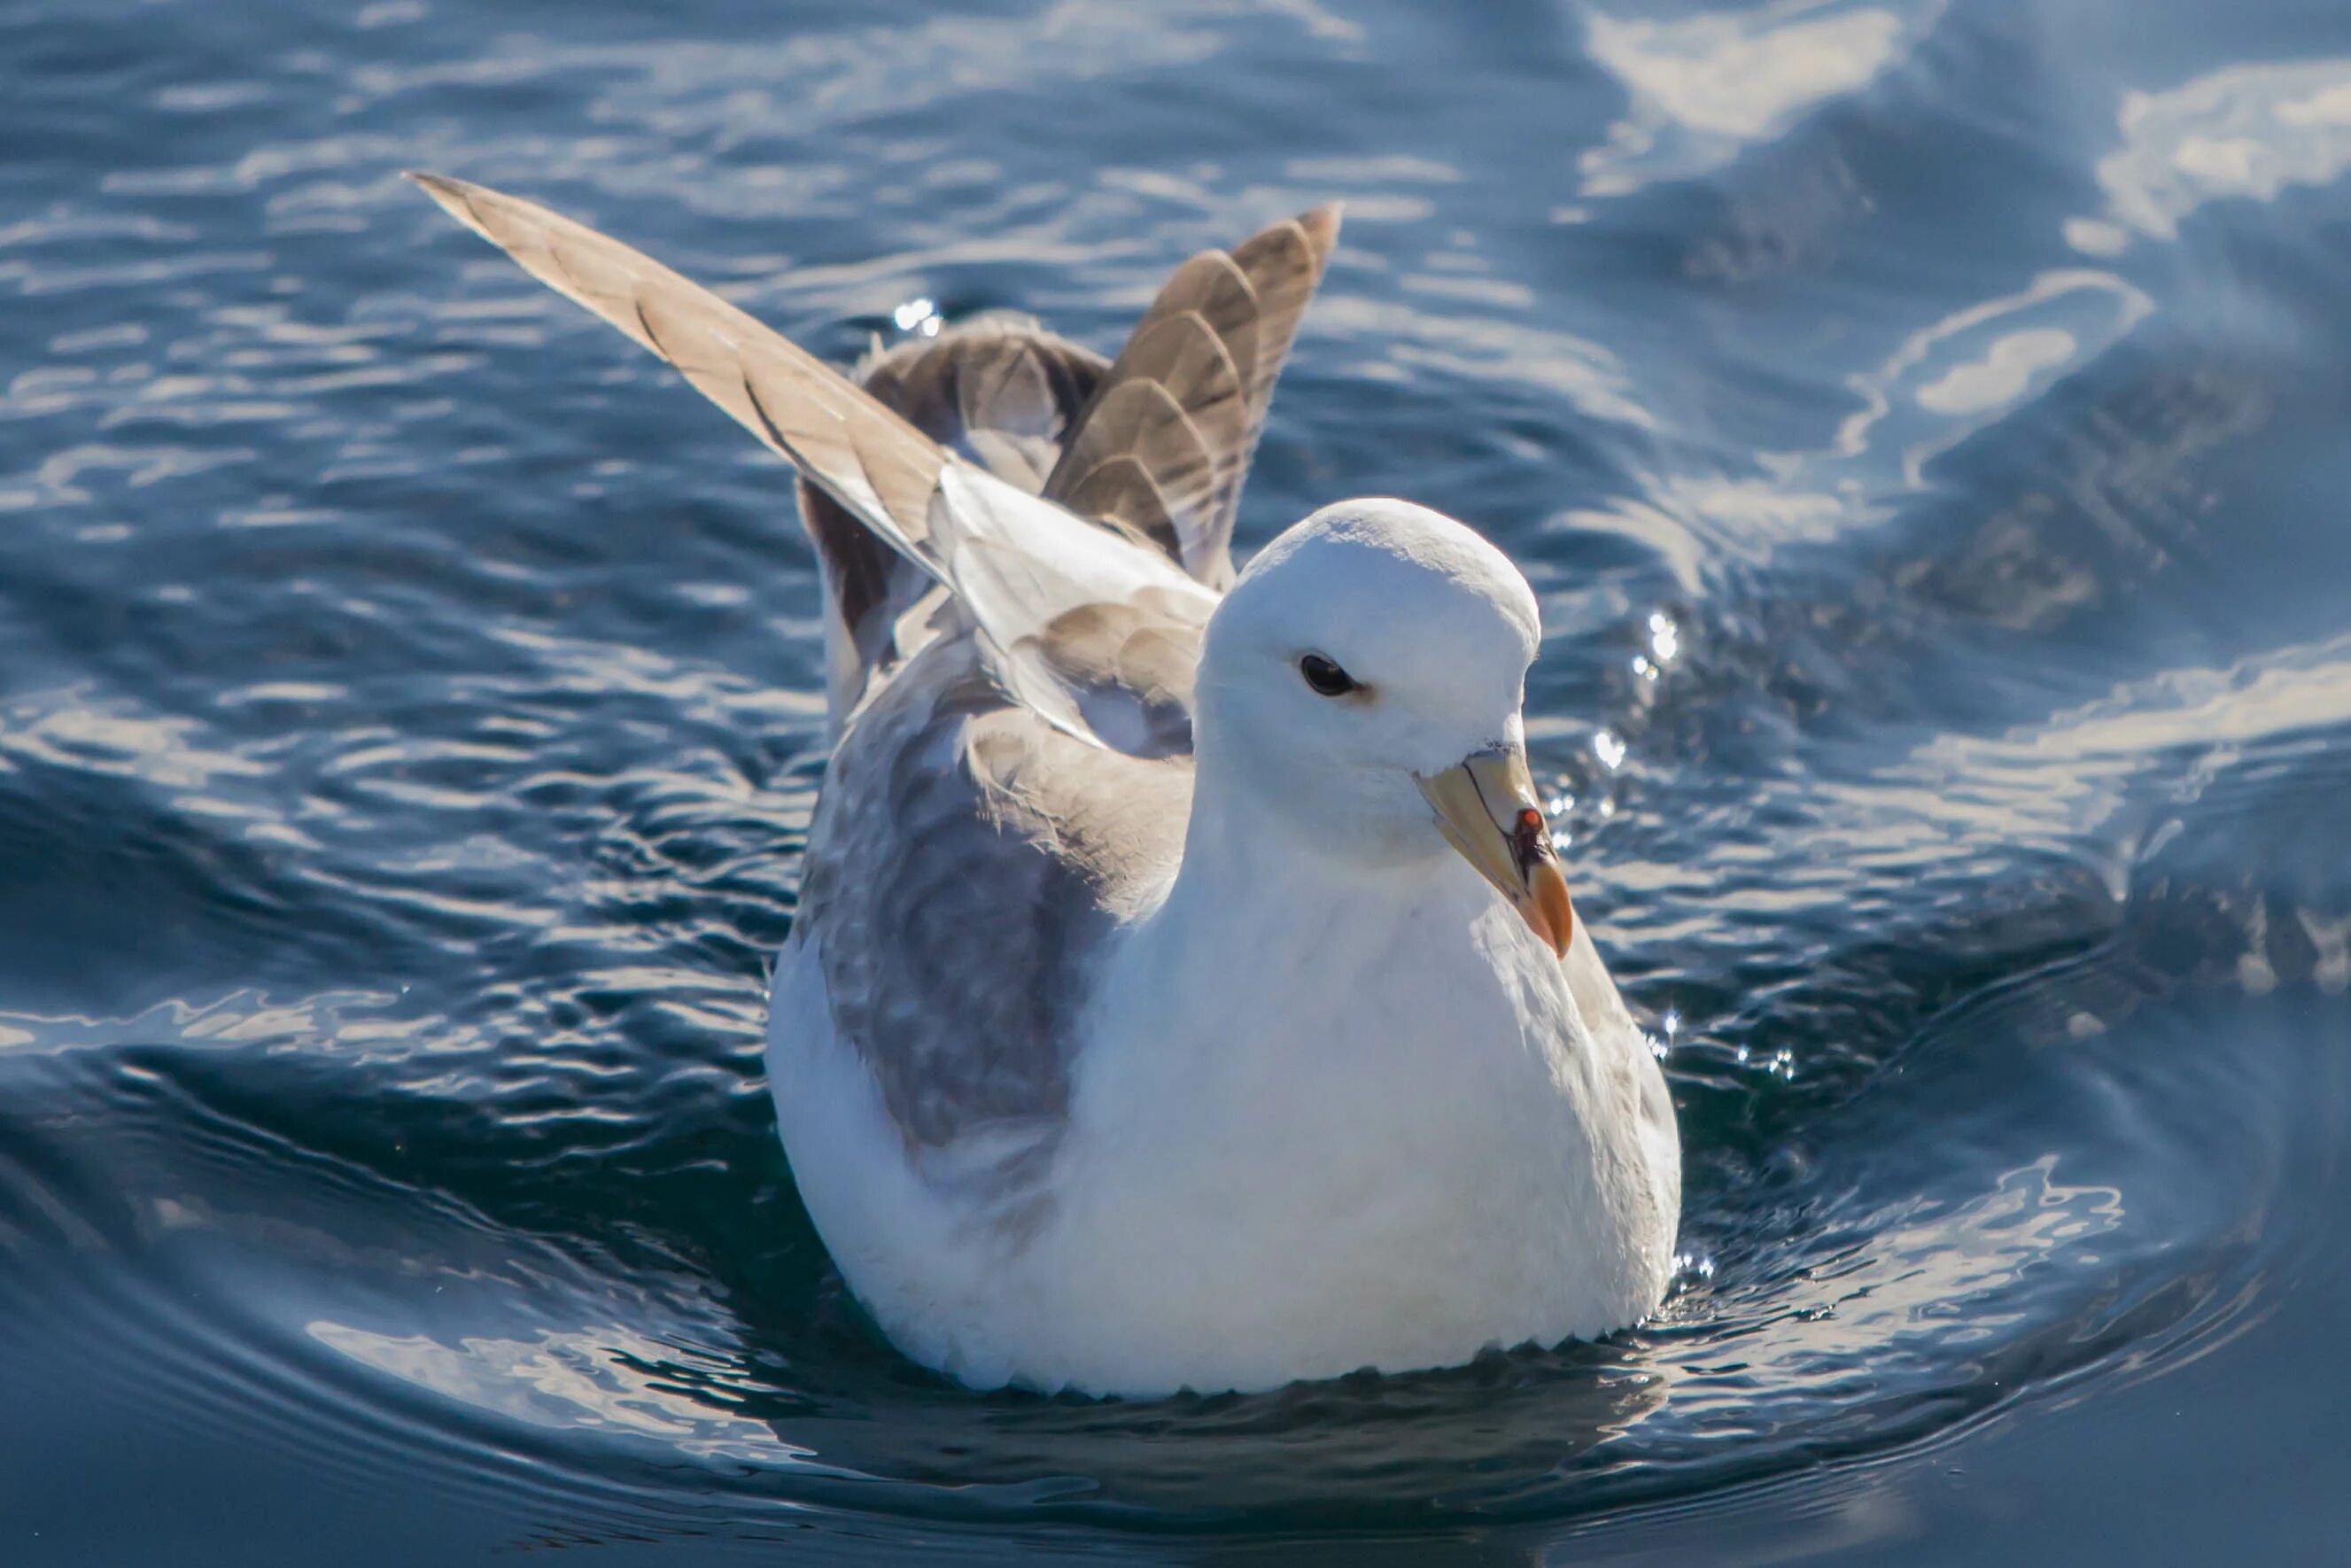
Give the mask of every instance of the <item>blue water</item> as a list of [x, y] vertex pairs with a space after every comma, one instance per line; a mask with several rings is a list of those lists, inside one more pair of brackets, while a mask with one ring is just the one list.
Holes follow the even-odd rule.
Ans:
[[[0, 28], [0, 1562], [44, 1564], [462, 1563], [552, 1548], [589, 1563], [1076, 1557], [1222, 1563], [2328, 1563], [2351, 1557], [2351, 9], [2293, 0], [1432, 6], [1373, 0], [918, 7], [390, 0], [350, 7], [17, 0]], [[839, 359], [935, 309], [1023, 308], [1104, 350], [1181, 256], [1327, 197], [1348, 202], [1343, 246], [1301, 338], [1242, 508], [1244, 546], [1344, 493], [1403, 493], [1475, 521], [1527, 568], [1550, 629], [1530, 700], [1535, 757], [1564, 795], [1577, 904], [1662, 1040], [1687, 1146], [1687, 1270], [1657, 1322], [1601, 1345], [1511, 1353], [1450, 1373], [1141, 1406], [965, 1394], [896, 1358], [848, 1301], [793, 1195], [761, 1078], [764, 963], [787, 931], [822, 746], [815, 584], [781, 469], [656, 363], [518, 273], [396, 179], [414, 165], [506, 186], [611, 228]]]

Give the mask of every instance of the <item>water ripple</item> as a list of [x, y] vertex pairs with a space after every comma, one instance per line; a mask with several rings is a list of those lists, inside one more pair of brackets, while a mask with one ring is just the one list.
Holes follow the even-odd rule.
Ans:
[[[692, 1541], [710, 1552], [927, 1552], [1504, 1562], [1606, 1542], [1717, 1552], [1784, 1505], [1885, 1554], [1910, 1546], [1912, 1481], [2260, 1340], [2321, 1273], [2351, 1107], [2351, 749], [2340, 487], [2346, 37], [2273, 16], [2217, 44], [2209, 23], [1938, 4], [1786, 4], [1673, 16], [1536, 8], [1466, 21], [1388, 3], [987, 7], [966, 17], [893, 3], [852, 16], [468, 1], [281, 18], [245, 7], [50, 6], [0, 17], [0, 1314], [18, 1366], [0, 1455], [103, 1562], [155, 1554], [101, 1485], [147, 1493], [227, 1561]], [[791, 916], [822, 761], [819, 595], [789, 481], [649, 361], [441, 223], [396, 178], [426, 163], [526, 189], [640, 241], [844, 360], [875, 335], [1014, 308], [1104, 348], [1174, 257], [1328, 196], [1349, 202], [1347, 235], [1258, 458], [1243, 544], [1349, 492], [1399, 493], [1483, 527], [1528, 567], [1548, 628], [1528, 728], [1583, 911], [1667, 1069], [1688, 1151], [1684, 1270], [1656, 1322], [1599, 1345], [1519, 1349], [1450, 1372], [1145, 1404], [968, 1395], [883, 1344], [827, 1261], [794, 1194], [762, 1080], [765, 969]], [[2144, 1507], [2142, 1451], [2101, 1494], [2094, 1444], [2060, 1466], [2088, 1494]], [[2262, 1434], [2277, 1469], [2325, 1434]], [[2243, 1364], [2297, 1388], [2334, 1364]]]

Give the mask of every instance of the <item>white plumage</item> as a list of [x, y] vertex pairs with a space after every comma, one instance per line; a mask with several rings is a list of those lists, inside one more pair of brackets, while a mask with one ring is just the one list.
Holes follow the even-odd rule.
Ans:
[[1021, 323], [953, 334], [866, 368], [867, 396], [740, 314], [601, 235], [478, 187], [426, 180], [436, 197], [549, 281], [629, 331], [803, 468], [803, 507], [828, 567], [839, 740], [810, 835], [800, 913], [775, 974], [768, 1056], [779, 1126], [806, 1206], [852, 1290], [906, 1353], [966, 1382], [1145, 1396], [1458, 1363], [1485, 1348], [1598, 1334], [1638, 1320], [1667, 1287], [1679, 1200], [1679, 1151], [1663, 1077], [1568, 900], [1526, 773], [1520, 701], [1540, 634], [1533, 594], [1504, 557], [1462, 525], [1400, 500], [1340, 502], [1280, 536], [1234, 583], [1226, 551], [1234, 497], [1278, 366], [1336, 228], [1325, 212], [1186, 264], [1114, 365]]

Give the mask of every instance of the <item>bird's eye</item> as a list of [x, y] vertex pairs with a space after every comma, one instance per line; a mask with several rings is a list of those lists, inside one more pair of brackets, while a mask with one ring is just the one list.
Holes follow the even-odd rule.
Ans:
[[1358, 684], [1339, 665], [1320, 654], [1307, 653], [1300, 661], [1300, 671], [1309, 686], [1319, 695], [1330, 697], [1339, 696], [1356, 689]]

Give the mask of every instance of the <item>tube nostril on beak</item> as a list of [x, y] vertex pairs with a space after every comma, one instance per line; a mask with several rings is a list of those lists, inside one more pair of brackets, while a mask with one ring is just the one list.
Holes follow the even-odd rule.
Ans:
[[1506, 899], [1525, 922], [1559, 956], [1564, 957], [1573, 937], [1573, 910], [1543, 814], [1535, 801], [1532, 781], [1522, 749], [1513, 747], [1480, 751], [1438, 775], [1417, 780], [1447, 841]]

